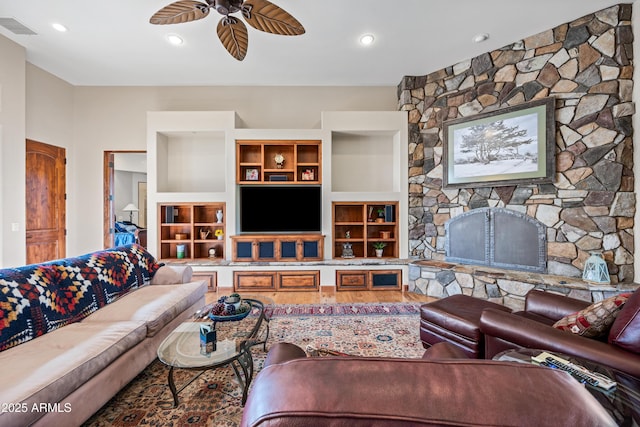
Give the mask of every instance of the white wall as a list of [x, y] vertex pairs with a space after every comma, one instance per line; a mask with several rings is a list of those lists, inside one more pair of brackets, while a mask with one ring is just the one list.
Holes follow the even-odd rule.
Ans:
[[[103, 182], [103, 151], [108, 150], [146, 150], [146, 111], [181, 110], [232, 110], [238, 113], [240, 125], [250, 128], [276, 129], [281, 128], [318, 128], [323, 110], [396, 110], [396, 87], [260, 87], [256, 88], [228, 87], [74, 87], [26, 62], [23, 48], [0, 36], [0, 83], [4, 105], [10, 105], [10, 112], [5, 108], [0, 114], [2, 130], [2, 208], [1, 212], [2, 252], [0, 256], [0, 266], [20, 265], [25, 263], [24, 212], [24, 140], [28, 138], [63, 147], [67, 149], [67, 256], [77, 255], [102, 248]], [[9, 232], [13, 222], [20, 224], [20, 232]], [[26, 103], [24, 95], [20, 91], [27, 91]]]
[[[0, 207], [0, 267], [24, 264], [26, 250], [24, 226], [25, 222], [25, 85], [25, 52], [23, 48], [0, 35]], [[18, 231], [11, 231], [14, 224], [18, 227]]]

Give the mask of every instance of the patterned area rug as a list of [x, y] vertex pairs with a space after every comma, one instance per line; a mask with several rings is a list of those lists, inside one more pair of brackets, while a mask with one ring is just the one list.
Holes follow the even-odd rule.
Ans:
[[[420, 358], [424, 351], [419, 339], [419, 305], [400, 303], [374, 304], [288, 305], [276, 306], [273, 310], [267, 349], [274, 343], [283, 341], [295, 343], [304, 349], [308, 346], [322, 350], [331, 350], [356, 355]], [[241, 393], [232, 369], [228, 367], [207, 371], [180, 393], [180, 405], [172, 409], [172, 399], [167, 383], [168, 368], [157, 359], [149, 366], [90, 419], [83, 425], [104, 427], [109, 426], [238, 426], [242, 416]], [[259, 345], [252, 349], [256, 374], [262, 367], [266, 354]], [[175, 376], [177, 387], [188, 382], [194, 375], [193, 371], [175, 370]]]

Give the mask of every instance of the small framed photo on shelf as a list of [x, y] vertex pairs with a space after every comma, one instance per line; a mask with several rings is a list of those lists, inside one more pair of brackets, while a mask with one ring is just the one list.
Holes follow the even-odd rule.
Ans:
[[306, 169], [302, 172], [301, 179], [304, 181], [314, 181], [315, 179], [315, 171], [312, 169]]
[[251, 169], [246, 169], [245, 174], [245, 179], [248, 181], [258, 181], [259, 179], [259, 174], [258, 169], [254, 168], [249, 168]]

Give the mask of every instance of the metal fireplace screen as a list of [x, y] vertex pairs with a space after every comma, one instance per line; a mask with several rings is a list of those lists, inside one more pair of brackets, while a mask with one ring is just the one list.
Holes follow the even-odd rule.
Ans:
[[445, 225], [446, 236], [445, 241], [445, 248], [447, 261], [537, 272], [546, 272], [546, 230], [544, 225], [535, 219], [515, 211], [502, 208], [482, 208], [472, 210], [451, 219]]

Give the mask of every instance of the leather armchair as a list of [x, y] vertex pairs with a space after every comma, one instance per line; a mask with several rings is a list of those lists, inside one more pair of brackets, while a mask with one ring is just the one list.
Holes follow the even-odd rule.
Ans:
[[625, 349], [602, 340], [587, 338], [553, 328], [552, 325], [563, 317], [587, 307], [590, 303], [551, 293], [534, 290], [527, 294], [524, 312], [509, 313], [491, 309], [484, 309], [480, 319], [480, 329], [485, 335], [485, 358], [491, 358], [501, 351], [517, 348], [530, 348], [543, 349], [581, 358], [605, 365], [640, 378], [640, 354]]

